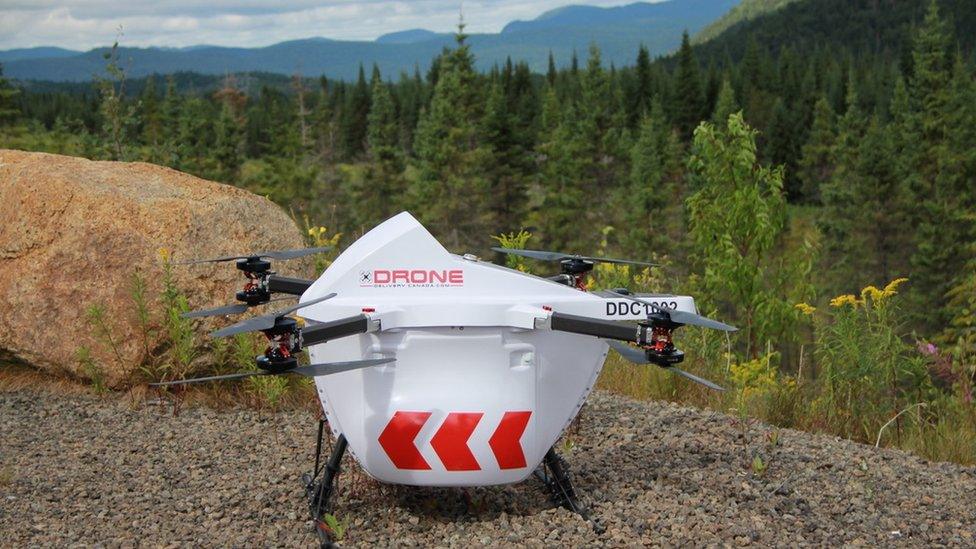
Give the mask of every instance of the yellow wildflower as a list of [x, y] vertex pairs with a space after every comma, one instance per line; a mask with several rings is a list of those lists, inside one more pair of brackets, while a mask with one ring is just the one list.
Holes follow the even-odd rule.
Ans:
[[837, 308], [843, 307], [843, 306], [848, 304], [855, 308], [859, 305], [860, 301], [852, 294], [847, 294], [836, 297], [830, 301], [830, 306]]
[[883, 300], [884, 296], [883, 292], [874, 286], [870, 285], [861, 290], [861, 295], [862, 301], [867, 301], [870, 297], [870, 301], [875, 303]]
[[795, 308], [801, 311], [805, 315], [811, 316], [816, 310], [816, 308], [804, 302], [795, 304]]
[[162, 247], [158, 249], [158, 254], [161, 260], [165, 263], [169, 262], [170, 258], [170, 251], [166, 247]]
[[902, 284], [908, 281], [908, 278], [898, 278], [894, 280], [884, 287], [883, 293], [885, 297], [889, 297], [897, 293], [897, 288]]

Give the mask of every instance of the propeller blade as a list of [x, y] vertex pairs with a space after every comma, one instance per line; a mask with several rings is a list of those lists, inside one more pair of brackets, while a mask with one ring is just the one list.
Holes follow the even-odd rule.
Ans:
[[230, 305], [209, 309], [187, 312], [180, 314], [181, 318], [188, 319], [215, 316], [239, 314], [248, 310], [248, 304], [241, 303], [241, 304]]
[[287, 296], [273, 299], [266, 302], [255, 305], [249, 305], [245, 303], [224, 306], [211, 309], [200, 310], [183, 313], [179, 316], [186, 319], [238, 314], [245, 312], [250, 308], [270, 303], [287, 300], [295, 299], [299, 296]]
[[344, 362], [326, 363], [303, 366], [296, 368], [290, 371], [308, 377], [314, 377], [334, 374], [378, 365], [392, 362], [396, 360], [395, 358], [383, 358], [379, 359], [370, 359]]
[[497, 252], [522, 256], [543, 261], [560, 261], [566, 259], [575, 259], [598, 262], [647, 266], [660, 266], [654, 263], [636, 261], [630, 260], [598, 257], [547, 251], [516, 249], [497, 247], [493, 247], [492, 250]]
[[[645, 353], [631, 346], [621, 342], [608, 339], [607, 343], [625, 359], [636, 364], [651, 364]], [[710, 381], [673, 366], [663, 367], [662, 368], [669, 371], [714, 390], [721, 391], [725, 391], [726, 389]]]
[[612, 348], [625, 359], [636, 364], [648, 364], [650, 363], [645, 353], [631, 346], [619, 341], [611, 340], [607, 340], [608, 344]]
[[664, 369], [672, 372], [685, 378], [705, 386], [711, 389], [723, 392], [727, 390], [723, 387], [718, 385], [706, 379], [702, 378], [676, 367], [666, 367]]
[[192, 384], [215, 381], [236, 380], [256, 376], [295, 374], [312, 377], [334, 374], [378, 365], [395, 361], [395, 358], [382, 358], [353, 361], [317, 364], [299, 367], [281, 372], [255, 371], [237, 373], [231, 374], [162, 382], [149, 384], [152, 387], [159, 387]]
[[196, 260], [184, 261], [173, 263], [177, 265], [189, 265], [194, 264], [223, 262], [242, 259], [255, 258], [264, 258], [280, 260], [287, 260], [314, 254], [330, 251], [333, 247], [328, 246], [324, 247], [306, 248], [288, 250], [284, 250], [268, 251], [245, 255], [228, 256]]
[[300, 303], [294, 306], [265, 315], [254, 317], [215, 331], [211, 333], [211, 337], [224, 337], [241, 333], [266, 330], [274, 327], [277, 319], [283, 317], [300, 309], [335, 297], [337, 293], [331, 293], [320, 298]]
[[251, 371], [232, 374], [194, 378], [155, 383], [148, 384], [151, 387], [158, 387], [193, 384], [215, 381], [233, 380], [254, 376], [270, 375], [270, 372], [262, 371]]
[[733, 332], [738, 330], [737, 328], [727, 324], [693, 313], [669, 309], [660, 307], [654, 304], [631, 295], [625, 294], [612, 290], [608, 290], [608, 292], [619, 297], [647, 305], [653, 310], [666, 315], [675, 323], [687, 325], [693, 325], [725, 331]]
[[675, 310], [668, 313], [673, 321], [681, 324], [692, 325], [724, 331], [733, 332], [739, 330], [735, 327], [697, 314]]

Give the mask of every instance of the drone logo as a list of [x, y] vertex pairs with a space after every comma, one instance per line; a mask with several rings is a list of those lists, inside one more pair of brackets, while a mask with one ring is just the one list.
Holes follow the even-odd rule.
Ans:
[[360, 287], [398, 287], [423, 288], [460, 287], [464, 285], [464, 273], [462, 269], [447, 269], [443, 270], [423, 269], [375, 269], [370, 271], [360, 271], [359, 279]]

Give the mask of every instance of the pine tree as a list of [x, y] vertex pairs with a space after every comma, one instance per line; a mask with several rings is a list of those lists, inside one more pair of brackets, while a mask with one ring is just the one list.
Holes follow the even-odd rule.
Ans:
[[392, 97], [388, 85], [378, 78], [374, 78], [371, 87], [371, 107], [368, 118], [367, 143], [368, 160], [362, 180], [353, 185], [350, 193], [355, 207], [353, 213], [360, 231], [364, 231], [397, 213], [398, 207], [403, 202], [405, 189], [403, 174], [404, 163], [400, 142], [399, 127]]
[[688, 32], [684, 31], [681, 46], [677, 55], [678, 67], [675, 77], [674, 118], [676, 125], [686, 138], [690, 137], [694, 129], [705, 116], [704, 98], [702, 85], [700, 80], [698, 62], [691, 47]]
[[816, 204], [821, 202], [821, 187], [832, 178], [836, 136], [835, 131], [835, 115], [825, 97], [821, 97], [817, 102], [814, 109], [814, 118], [808, 138], [802, 149], [798, 170], [798, 176], [801, 186], [801, 202]]
[[483, 241], [491, 224], [488, 194], [489, 189], [484, 170], [490, 152], [483, 145], [479, 131], [482, 103], [477, 76], [473, 68], [473, 59], [461, 25], [456, 37], [457, 47], [441, 56], [438, 77], [429, 109], [424, 113], [419, 123], [415, 140], [418, 174], [416, 183], [412, 187], [412, 200], [424, 223], [436, 233], [449, 248], [458, 249]]
[[727, 78], [723, 80], [717, 96], [715, 109], [713, 110], [711, 121], [717, 127], [721, 128], [727, 123], [729, 116], [740, 110], [735, 96], [735, 92], [729, 80]]
[[834, 158], [834, 171], [830, 179], [821, 185], [823, 208], [818, 224], [823, 234], [825, 273], [828, 278], [827, 285], [834, 294], [859, 290], [864, 274], [858, 271], [858, 262], [866, 253], [866, 244], [856, 221], [861, 206], [858, 202], [863, 184], [857, 165], [859, 148], [865, 132], [866, 119], [858, 104], [857, 93], [853, 85], [848, 88], [846, 112], [839, 122]]
[[553, 54], [550, 49], [548, 56], [548, 65], [546, 77], [548, 85], [551, 87], [555, 85], [558, 74]]
[[163, 132], [159, 101], [157, 94], [155, 82], [155, 75], [151, 75], [146, 78], [145, 85], [141, 94], [139, 102], [140, 118], [142, 122], [141, 140], [149, 147], [149, 161], [158, 161], [161, 138]]
[[12, 86], [3, 76], [3, 67], [0, 63], [0, 128], [9, 127], [16, 121], [20, 114], [20, 109], [15, 106], [15, 102], [20, 92], [20, 91]]
[[231, 105], [225, 102], [221, 107], [220, 114], [216, 121], [215, 128], [215, 139], [213, 155], [218, 164], [217, 168], [218, 172], [216, 179], [224, 182], [233, 183], [237, 177], [243, 160], [243, 130], [241, 122]]
[[342, 133], [343, 153], [346, 158], [352, 158], [364, 151], [367, 125], [370, 106], [370, 88], [366, 80], [364, 69], [360, 64], [357, 82], [353, 88], [343, 111], [341, 127]]
[[618, 228], [621, 251], [631, 257], [649, 257], [653, 254], [672, 253], [681, 232], [681, 208], [684, 198], [678, 185], [682, 172], [680, 145], [677, 135], [670, 129], [660, 102], [654, 102], [649, 113], [642, 121], [638, 138], [632, 147], [630, 155], [631, 170], [629, 180], [618, 190], [612, 211], [620, 213]]
[[639, 48], [634, 70], [634, 81], [629, 104], [629, 114], [628, 121], [630, 126], [634, 127], [649, 113], [653, 96], [653, 81], [650, 56], [648, 49], [642, 44]]
[[918, 140], [914, 145], [918, 152], [914, 157], [914, 165], [907, 167], [917, 174], [911, 178], [913, 209], [909, 212], [915, 227], [915, 248], [911, 258], [913, 287], [917, 290], [913, 310], [918, 310], [924, 305], [932, 314], [912, 315], [919, 325], [929, 328], [944, 326], [948, 319], [944, 298], [950, 286], [948, 272], [959, 273], [966, 258], [959, 251], [958, 235], [954, 232], [965, 214], [958, 208], [958, 198], [943, 186], [947, 177], [939, 174], [947, 156], [951, 69], [950, 58], [948, 54], [951, 37], [938, 12], [937, 3], [932, 1], [923, 22], [915, 36], [913, 55], [913, 78], [910, 89]]

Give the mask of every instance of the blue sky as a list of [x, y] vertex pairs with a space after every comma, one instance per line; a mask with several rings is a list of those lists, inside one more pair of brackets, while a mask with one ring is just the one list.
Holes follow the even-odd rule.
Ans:
[[[384, 33], [412, 28], [424, 28], [441, 32], [451, 31], [456, 25], [461, 2], [440, 0], [395, 1], [383, 0], [344, 0], [322, 1], [300, 0], [265, 1], [253, 0], [182, 0], [164, 1], [135, 0], [0, 0], [0, 50], [46, 45], [82, 50], [111, 44], [121, 26], [124, 46], [169, 46], [178, 47], [201, 44], [255, 47], [293, 39], [317, 36], [349, 40], [370, 40]], [[550, 9], [569, 4], [612, 6], [630, 3], [618, 0], [550, 0], [530, 1], [508, 0], [484, 1], [465, 0], [462, 7], [469, 32], [496, 32], [513, 19], [531, 19]]]

